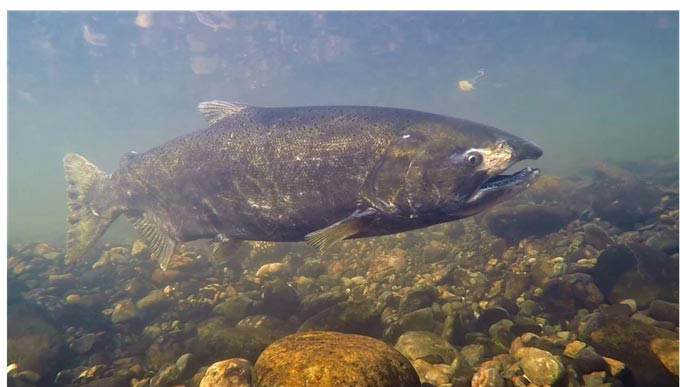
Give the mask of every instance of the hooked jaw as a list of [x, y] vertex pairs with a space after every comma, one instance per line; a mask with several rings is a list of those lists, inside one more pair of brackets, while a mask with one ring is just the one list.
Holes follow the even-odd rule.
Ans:
[[540, 176], [540, 170], [536, 168], [527, 167], [513, 174], [507, 175], [503, 175], [502, 173], [516, 163], [523, 160], [530, 159], [537, 159], [542, 156], [543, 152], [540, 146], [532, 142], [519, 139], [511, 139], [503, 143], [511, 149], [509, 157], [503, 165], [499, 165], [495, 172], [490, 175], [472, 194], [467, 201], [467, 206], [473, 207], [478, 211], [504, 200], [508, 199], [524, 191], [537, 181]]
[[502, 190], [506, 191], [511, 190], [516, 190], [518, 193], [530, 187], [540, 176], [540, 170], [536, 168], [527, 167], [511, 175], [499, 175], [493, 176], [486, 180], [478, 189], [471, 199], [474, 199], [474, 196], [491, 191], [496, 190], [494, 191]]

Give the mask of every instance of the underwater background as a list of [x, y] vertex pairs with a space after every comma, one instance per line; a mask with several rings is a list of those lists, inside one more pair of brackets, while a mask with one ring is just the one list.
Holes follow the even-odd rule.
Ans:
[[[144, 151], [171, 139], [206, 126], [196, 107], [202, 101], [217, 99], [241, 102], [256, 106], [371, 105], [409, 108], [459, 117], [492, 125], [542, 145], [546, 155], [536, 164], [548, 173], [565, 173], [596, 160], [676, 160], [678, 156], [678, 20], [674, 13], [644, 12], [267, 12], [194, 13], [157, 12], [139, 17], [133, 12], [11, 12], [8, 19], [9, 119], [8, 147], [9, 241], [27, 241], [35, 239], [64, 243], [66, 211], [61, 158], [68, 152], [80, 153], [105, 171], [113, 172], [125, 151]], [[484, 72], [469, 92], [459, 89], [459, 81], [473, 79], [481, 68]]]
[[[173, 386], [488, 386], [675, 386], [678, 382], [678, 12], [213, 12], [8, 12], [8, 383], [12, 386], [168, 387]], [[542, 169], [542, 178], [526, 192], [472, 218], [396, 235], [344, 241], [321, 253], [303, 243], [248, 242], [229, 263], [214, 262], [206, 240], [179, 245], [168, 270], [162, 270], [128, 223], [118, 220], [83, 261], [65, 265], [67, 199], [62, 157], [71, 151], [82, 155], [106, 172], [114, 172], [126, 151], [140, 152], [207, 126], [196, 105], [216, 99], [258, 106], [369, 105], [414, 109], [483, 122], [541, 145], [545, 154], [529, 164]]]

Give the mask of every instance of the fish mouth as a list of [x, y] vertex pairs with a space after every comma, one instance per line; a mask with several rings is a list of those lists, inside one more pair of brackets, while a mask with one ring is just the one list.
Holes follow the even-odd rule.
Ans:
[[532, 142], [519, 139], [512, 139], [505, 142], [513, 149], [513, 154], [507, 166], [498, 173], [491, 176], [484, 180], [477, 190], [475, 196], [488, 194], [494, 191], [499, 191], [498, 195], [504, 193], [509, 195], [516, 194], [525, 190], [531, 186], [540, 176], [540, 170], [536, 168], [527, 167], [512, 174], [502, 174], [518, 162], [530, 159], [536, 160], [542, 156], [543, 152], [542, 148], [537, 144]]
[[540, 175], [540, 170], [536, 168], [527, 167], [511, 175], [501, 174], [495, 175], [485, 180], [477, 190], [479, 192], [487, 191], [526, 185], [526, 189], [537, 180]]
[[540, 176], [540, 170], [536, 168], [527, 167], [513, 174], [497, 174], [486, 179], [471, 195], [463, 204], [455, 209], [456, 217], [459, 218], [476, 214], [499, 203], [509, 199], [527, 190], [531, 185], [537, 181]]

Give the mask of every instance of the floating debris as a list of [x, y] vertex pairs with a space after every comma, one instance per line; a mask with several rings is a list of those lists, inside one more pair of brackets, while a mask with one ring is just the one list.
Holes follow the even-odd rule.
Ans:
[[483, 68], [478, 70], [477, 69], [478, 75], [469, 80], [461, 80], [458, 82], [458, 86], [459, 90], [466, 92], [474, 90], [477, 79], [485, 75], [485, 71]]
[[228, 12], [194, 12], [197, 19], [200, 23], [213, 29], [213, 31], [217, 31], [220, 29], [231, 29], [236, 25], [236, 21], [230, 16]]

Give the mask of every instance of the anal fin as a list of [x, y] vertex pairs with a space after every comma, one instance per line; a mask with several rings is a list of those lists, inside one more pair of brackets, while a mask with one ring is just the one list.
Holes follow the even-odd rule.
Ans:
[[372, 208], [354, 214], [325, 228], [310, 233], [305, 236], [305, 240], [311, 245], [322, 251], [339, 241], [343, 240], [359, 233], [367, 227], [374, 218], [377, 211]]
[[166, 229], [160, 225], [157, 221], [146, 215], [138, 216], [126, 214], [129, 220], [149, 247], [152, 254], [158, 262], [162, 270], [166, 270], [175, 248], [176, 242], [170, 236]]

